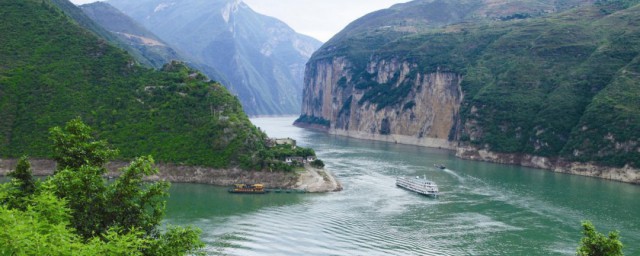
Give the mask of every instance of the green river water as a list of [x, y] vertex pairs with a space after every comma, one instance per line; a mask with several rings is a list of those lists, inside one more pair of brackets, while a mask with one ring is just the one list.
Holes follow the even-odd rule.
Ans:
[[[406, 145], [353, 139], [292, 127], [293, 117], [283, 118], [259, 118], [251, 120], [273, 137], [290, 137], [296, 139], [300, 145], [313, 147], [319, 156], [344, 185], [344, 191], [322, 194], [300, 194], [272, 193], [264, 195], [239, 195], [226, 193], [226, 188], [194, 184], [173, 184], [167, 207], [167, 222], [175, 224], [191, 224], [201, 228], [209, 253], [229, 255], [573, 255], [580, 239], [580, 220], [590, 219], [601, 233], [616, 229], [621, 232], [625, 255], [640, 255], [640, 186], [585, 177], [554, 173], [549, 171], [457, 159], [452, 152]], [[436, 199], [423, 196], [395, 187], [395, 178], [399, 175], [425, 176], [439, 184], [441, 195]], [[433, 167], [434, 162], [445, 164], [448, 168], [443, 171]]]

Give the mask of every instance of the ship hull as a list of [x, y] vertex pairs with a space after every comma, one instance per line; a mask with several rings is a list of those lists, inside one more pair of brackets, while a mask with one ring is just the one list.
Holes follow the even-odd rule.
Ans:
[[396, 181], [396, 186], [397, 186], [410, 191], [415, 192], [422, 195], [429, 196], [437, 197], [438, 193], [439, 193], [437, 185], [433, 182], [425, 179], [415, 178], [398, 177]]

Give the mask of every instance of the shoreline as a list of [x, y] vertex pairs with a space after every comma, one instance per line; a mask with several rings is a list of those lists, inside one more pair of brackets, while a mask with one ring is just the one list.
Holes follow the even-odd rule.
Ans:
[[636, 169], [629, 166], [619, 168], [599, 165], [592, 162], [573, 162], [558, 158], [552, 158], [521, 154], [498, 153], [485, 150], [480, 150], [475, 147], [454, 145], [456, 142], [444, 143], [440, 140], [419, 140], [415, 137], [412, 141], [408, 136], [400, 135], [386, 135], [382, 136], [367, 134], [356, 131], [347, 131], [327, 128], [323, 125], [321, 129], [318, 125], [296, 122], [293, 125], [298, 127], [327, 133], [333, 135], [366, 140], [381, 141], [432, 148], [442, 149], [454, 152], [456, 157], [462, 159], [469, 160], [521, 166], [556, 172], [590, 177], [633, 184], [640, 185], [640, 169]]
[[[242, 170], [237, 168], [219, 169], [197, 166], [186, 166], [167, 163], [157, 163], [153, 166], [159, 169], [159, 173], [144, 178], [145, 181], [155, 181], [164, 180], [177, 183], [189, 183], [206, 184], [220, 186], [229, 186], [239, 183], [262, 183], [267, 188], [304, 189], [308, 192], [317, 193], [332, 192], [342, 190], [342, 186], [335, 176], [329, 171], [325, 169], [316, 169], [305, 164], [305, 172], [292, 172], [250, 171]], [[34, 176], [45, 176], [52, 175], [56, 165], [55, 161], [48, 159], [28, 159], [31, 163]], [[120, 174], [117, 170], [129, 165], [130, 162], [122, 161], [111, 161], [106, 166], [108, 172], [104, 176], [111, 177], [116, 177]], [[0, 176], [5, 176], [9, 171], [14, 170], [17, 163], [17, 159], [0, 159]], [[319, 179], [316, 177], [329, 177], [326, 179]]]

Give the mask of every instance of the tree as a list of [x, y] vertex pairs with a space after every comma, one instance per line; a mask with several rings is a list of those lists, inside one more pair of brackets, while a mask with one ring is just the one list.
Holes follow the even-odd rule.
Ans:
[[90, 134], [91, 129], [77, 118], [66, 124], [65, 129], [55, 128], [51, 129], [58, 161], [58, 171], [44, 182], [35, 182], [31, 174], [30, 165], [26, 157], [21, 158], [15, 171], [10, 174], [13, 178], [11, 183], [0, 184], [0, 255], [84, 255], [171, 255], [202, 254], [203, 243], [200, 239], [201, 230], [193, 227], [168, 226], [163, 233], [159, 228], [165, 209], [165, 199], [168, 195], [169, 182], [143, 182], [144, 176], [157, 173], [152, 157], [140, 157], [132, 161], [131, 165], [122, 170], [122, 174], [115, 182], [109, 183], [103, 176], [107, 170], [103, 166], [117, 151], [110, 148], [106, 141], [96, 141]]
[[31, 194], [35, 191], [36, 183], [35, 179], [33, 177], [30, 163], [28, 160], [27, 156], [22, 156], [18, 161], [16, 168], [16, 170], [8, 173], [7, 176], [17, 180], [20, 184], [19, 189], [23, 192], [25, 196]]
[[577, 250], [577, 255], [582, 256], [622, 256], [623, 254], [622, 249], [623, 245], [619, 239], [619, 235], [618, 231], [609, 232], [608, 237], [596, 231], [594, 225], [589, 221], [583, 221], [582, 224], [583, 230], [582, 232], [584, 236], [581, 240], [580, 245]]
[[11, 177], [11, 181], [6, 185], [6, 196], [0, 199], [9, 209], [19, 208], [20, 209], [25, 209], [26, 205], [25, 201], [35, 192], [37, 182], [33, 177], [30, 163], [25, 155], [18, 160], [16, 170], [9, 172], [7, 176]]
[[157, 228], [163, 219], [169, 182], [157, 182], [143, 183], [144, 176], [155, 174], [159, 171], [153, 167], [154, 162], [151, 156], [135, 158], [128, 167], [121, 169], [122, 174], [112, 183], [107, 182], [104, 177], [106, 170], [103, 165], [116, 155], [117, 150], [111, 148], [106, 141], [96, 141], [91, 134], [91, 129], [77, 118], [67, 123], [64, 129], [57, 127], [50, 129], [59, 170], [45, 183], [60, 199], [65, 199], [70, 210], [70, 224], [78, 235], [88, 242], [94, 242], [96, 238], [109, 242], [109, 236], [119, 235], [124, 236], [133, 234], [140, 239], [144, 239], [144, 247], [138, 248], [141, 253], [155, 255], [170, 255], [192, 253], [198, 253], [203, 244], [199, 239], [200, 230], [192, 227], [172, 227], [163, 233]]
[[75, 169], [67, 168], [60, 170], [52, 177], [47, 182], [51, 183], [54, 191], [57, 196], [68, 201], [68, 206], [71, 210], [71, 225], [76, 231], [80, 235], [86, 239], [105, 233], [111, 225], [116, 223], [107, 223], [104, 217], [108, 207], [106, 195], [107, 188], [106, 183], [102, 176], [103, 173], [102, 168], [93, 166], [85, 165]]
[[[68, 228], [70, 221], [70, 209], [66, 207], [66, 200], [60, 199], [46, 188], [41, 187], [44, 191], [36, 194], [28, 200], [26, 209], [9, 209], [4, 205], [0, 205], [0, 255], [127, 255], [143, 255], [142, 248], [153, 248], [157, 242], [153, 239], [144, 238], [141, 231], [135, 230], [125, 233], [115, 228], [108, 231], [103, 235], [104, 239], [95, 236], [85, 243], [83, 238]], [[164, 251], [178, 255], [187, 251], [184, 246], [174, 249], [158, 250], [156, 255], [161, 255]], [[0, 194], [4, 190], [0, 189]]]
[[118, 155], [118, 151], [110, 148], [107, 141], [103, 140], [96, 141], [91, 134], [93, 130], [81, 121], [80, 117], [69, 121], [64, 128], [56, 127], [50, 129], [50, 136], [54, 143], [54, 159], [57, 163], [57, 170], [61, 170], [66, 168], [77, 169], [84, 165], [101, 167], [114, 157]]
[[165, 203], [164, 199], [168, 196], [168, 191], [170, 184], [166, 182], [143, 183], [142, 177], [158, 173], [157, 169], [153, 167], [154, 161], [151, 156], [136, 158], [129, 166], [123, 169], [120, 177], [107, 188], [106, 197], [107, 205], [104, 219], [108, 223], [117, 223], [118, 226], [125, 227], [137, 227], [149, 234], [153, 233], [164, 217]]

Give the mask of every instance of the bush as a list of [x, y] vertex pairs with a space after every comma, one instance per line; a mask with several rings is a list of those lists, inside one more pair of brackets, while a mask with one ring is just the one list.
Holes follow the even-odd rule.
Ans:
[[310, 164], [312, 167], [317, 168], [323, 168], [325, 166], [322, 160], [318, 159], [315, 160], [310, 163]]

